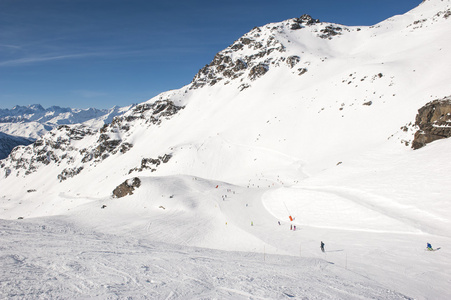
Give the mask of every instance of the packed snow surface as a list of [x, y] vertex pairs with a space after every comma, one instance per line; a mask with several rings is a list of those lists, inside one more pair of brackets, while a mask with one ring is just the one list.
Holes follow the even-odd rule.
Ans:
[[[418, 150], [411, 149], [416, 111], [429, 101], [451, 95], [449, 83], [451, 79], [451, 1], [428, 0], [404, 15], [394, 17], [370, 27], [349, 27], [327, 23], [299, 24], [292, 20], [267, 25], [253, 30], [222, 52], [184, 88], [164, 93], [128, 111], [98, 132], [84, 133], [82, 127], [67, 127], [65, 131], [52, 130], [35, 145], [21, 148], [1, 162], [4, 175], [0, 179], [0, 298], [56, 298], [255, 299], [451, 299], [451, 178], [449, 157], [451, 140], [438, 140]], [[113, 190], [123, 183], [139, 182], [130, 195], [120, 198], [111, 197]], [[120, 151], [102, 152], [95, 159], [87, 154], [118, 145], [128, 145]], [[436, 251], [425, 251], [428, 241]], [[320, 242], [325, 242], [325, 253], [320, 250]]]
[[[22, 222], [18, 224], [13, 221], [0, 221], [0, 231], [2, 235], [2, 251], [0, 256], [2, 263], [0, 297], [5, 299], [46, 298], [149, 299], [282, 299], [303, 297], [305, 295], [312, 299], [337, 298], [356, 299], [407, 299], [404, 295], [389, 290], [364, 276], [337, 266], [322, 259], [304, 258], [256, 253], [223, 251], [172, 245], [129, 237], [102, 234], [83, 229], [57, 219], [48, 218]], [[20, 253], [14, 250], [20, 242]]]
[[[4, 196], [2, 200], [3, 216], [9, 219], [25, 216], [23, 220], [1, 221], [2, 273], [1, 290], [5, 298], [64, 297], [173, 298], [284, 299], [288, 297], [316, 299], [330, 298], [351, 299], [402, 299], [412, 297], [422, 299], [447, 299], [450, 294], [451, 266], [449, 212], [451, 208], [449, 202], [441, 200], [442, 196], [450, 193], [448, 170], [437, 171], [451, 149], [451, 141], [442, 141], [409, 155], [403, 151], [379, 162], [375, 156], [369, 156], [367, 161], [350, 161], [348, 167], [341, 165], [321, 177], [310, 178], [294, 185], [275, 184], [264, 188], [241, 186], [189, 176], [140, 177], [141, 186], [133, 195], [118, 199], [107, 197], [86, 197], [81, 190], [78, 194], [62, 193], [53, 196], [41, 191], [31, 192], [16, 203]], [[413, 170], [418, 167], [427, 174], [435, 174], [434, 184], [426, 189], [420, 184], [423, 175]], [[426, 241], [442, 249], [432, 252], [425, 250]], [[326, 253], [319, 251], [320, 241], [325, 242]], [[31, 218], [42, 215], [55, 215], [55, 217]], [[372, 165], [360, 170], [360, 165]], [[262, 177], [258, 182], [268, 181]], [[355, 176], [367, 172], [365, 176]]]

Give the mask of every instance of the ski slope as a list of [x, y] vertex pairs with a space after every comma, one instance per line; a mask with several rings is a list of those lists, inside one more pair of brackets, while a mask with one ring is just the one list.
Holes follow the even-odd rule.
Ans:
[[[4, 257], [3, 290], [8, 298], [23, 289], [23, 280], [30, 277], [35, 279], [26, 295], [99, 297], [118, 296], [169, 298], [277, 298], [293, 297], [354, 299], [388, 298], [446, 299], [450, 294], [449, 284], [451, 277], [447, 271], [451, 265], [448, 206], [441, 205], [440, 210], [422, 203], [424, 198], [435, 204], [445, 190], [435, 195], [412, 187], [412, 191], [397, 190], [389, 196], [385, 186], [398, 187], [418, 179], [414, 172], [410, 179], [407, 165], [436, 170], [451, 146], [451, 141], [440, 141], [407, 157], [404, 152], [378, 163], [371, 155], [371, 173], [385, 172], [393, 177], [369, 175], [356, 180], [353, 176], [361, 173], [353, 167], [354, 162], [345, 162], [329, 172], [338, 172], [342, 181], [333, 186], [326, 175], [308, 179], [296, 184], [275, 183], [268, 186], [242, 186], [185, 175], [141, 177], [142, 185], [133, 195], [118, 199], [107, 197], [86, 197], [82, 195], [60, 194], [52, 201], [43, 201], [36, 207], [36, 195], [29, 201], [23, 200], [20, 205], [8, 209], [9, 219], [22, 213], [24, 220], [2, 221], [2, 241]], [[437, 175], [437, 186], [448, 188], [443, 181], [450, 180], [445, 171]], [[426, 241], [441, 250], [433, 252], [425, 251]], [[428, 166], [421, 166], [421, 156], [435, 157], [427, 161]], [[11, 282], [9, 272], [17, 272], [17, 282]], [[325, 242], [326, 253], [322, 253], [319, 248], [320, 240]], [[38, 280], [36, 273], [47, 276], [44, 281]], [[39, 215], [56, 215], [42, 219]], [[398, 171], [387, 170], [387, 164]], [[296, 225], [296, 231], [290, 230], [290, 225]], [[8, 202], [3, 197], [2, 208]], [[295, 219], [290, 223], [289, 214]]]
[[[0, 229], [2, 233], [2, 275], [0, 297], [10, 299], [47, 298], [148, 299], [273, 299], [299, 298], [307, 296], [312, 299], [329, 298], [362, 299], [364, 298], [409, 299], [398, 293], [390, 291], [371, 280], [321, 259], [284, 256], [255, 253], [223, 251], [172, 245], [129, 237], [102, 234], [81, 228], [57, 218], [48, 218], [22, 222], [18, 224], [14, 221], [0, 220]], [[13, 250], [19, 241], [22, 249], [19, 253]], [[46, 251], [37, 251], [36, 245], [46, 247]]]

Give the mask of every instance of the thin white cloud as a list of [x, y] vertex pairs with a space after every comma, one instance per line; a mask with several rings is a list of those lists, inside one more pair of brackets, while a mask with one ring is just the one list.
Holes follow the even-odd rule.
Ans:
[[0, 48], [4, 48], [15, 49], [21, 49], [21, 47], [16, 45], [4, 44], [0, 44]]
[[58, 60], [69, 59], [78, 58], [82, 58], [92, 56], [97, 56], [101, 54], [97, 53], [83, 53], [81, 54], [70, 54], [66, 55], [44, 56], [37, 56], [27, 57], [16, 59], [1, 61], [0, 62], [0, 67], [7, 66], [13, 66], [17, 65], [30, 64], [42, 62]]
[[[202, 46], [196, 45], [191, 45], [183, 48], [170, 46], [164, 47], [150, 47], [146, 49], [136, 50], [120, 51], [112, 50], [87, 52], [74, 54], [55, 54], [39, 55], [25, 56], [20, 58], [10, 59], [0, 61], [0, 67], [6, 67], [26, 65], [60, 60], [75, 59], [81, 59], [91, 57], [161, 57], [161, 55], [169, 53], [176, 54], [197, 53], [203, 50]], [[10, 45], [8, 46], [20, 48], [21, 47]], [[6, 45], [0, 44], [0, 47]]]
[[172, 52], [185, 52], [189, 50], [182, 51], [178, 48], [168, 48], [161, 49], [138, 50], [126, 51], [122, 51], [90, 52], [75, 54], [44, 55], [38, 56], [31, 56], [14, 59], [5, 60], [0, 62], [0, 67], [15, 66], [34, 64], [39, 63], [59, 60], [72, 59], [81, 59], [89, 57], [121, 57], [125, 56], [132, 57], [151, 56], [160, 55], [163, 53]]

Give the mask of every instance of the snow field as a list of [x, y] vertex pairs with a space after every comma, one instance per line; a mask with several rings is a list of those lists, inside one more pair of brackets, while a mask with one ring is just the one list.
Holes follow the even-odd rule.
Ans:
[[[10, 299], [87, 298], [104, 299], [108, 298], [159, 299], [279, 299], [307, 297], [311, 299], [332, 298], [361, 299], [381, 298], [388, 299], [409, 299], [399, 293], [391, 291], [366, 278], [319, 259], [272, 255], [257, 253], [222, 251], [173, 245], [128, 237], [103, 234], [85, 229], [60, 218], [13, 221], [0, 220], [0, 226], [2, 246], [1, 259], [2, 263], [0, 287], [0, 297]], [[16, 247], [20, 242], [20, 250]]]
[[[86, 199], [59, 195], [59, 206], [67, 205], [69, 219], [85, 228], [117, 236], [130, 236], [148, 241], [167, 243], [189, 247], [195, 246], [210, 249], [280, 254], [296, 257], [314, 257], [331, 262], [340, 267], [372, 279], [389, 289], [420, 298], [424, 295], [441, 299], [450, 293], [446, 285], [450, 278], [445, 270], [451, 263], [446, 251], [451, 245], [448, 237], [420, 231], [427, 222], [412, 224], [411, 220], [416, 220], [417, 216], [404, 208], [415, 205], [417, 198], [396, 196], [404, 201], [401, 206], [392, 201], [385, 203], [367, 191], [365, 185], [355, 188], [307, 185], [306, 183], [318, 183], [319, 177], [303, 181], [300, 185], [284, 186], [280, 183], [271, 187], [256, 187], [238, 186], [191, 176], [168, 176], [164, 177], [141, 177], [142, 185], [133, 195], [121, 199], [101, 198]], [[443, 148], [449, 145], [448, 141], [441, 141], [424, 150], [444, 154]], [[385, 191], [376, 187], [386, 187], [383, 179], [369, 181], [367, 174], [359, 183], [372, 182], [372, 189]], [[344, 175], [353, 174], [351, 166], [342, 169], [343, 184], [347, 182], [356, 185], [360, 181], [346, 179]], [[424, 251], [426, 240], [436, 247], [441, 246], [441, 250], [433, 253]], [[375, 168], [385, 168], [398, 160], [394, 155], [392, 162], [384, 160], [384, 164], [373, 163]], [[326, 242], [326, 254], [319, 252], [319, 240]], [[405, 169], [399, 168], [401, 174], [395, 174], [402, 180]], [[30, 209], [30, 218], [39, 211]], [[289, 230], [290, 225], [296, 225], [297, 231]], [[289, 213], [296, 219], [289, 223]], [[427, 190], [417, 197], [425, 197]], [[429, 202], [439, 201], [432, 198]], [[427, 274], [428, 280], [421, 275]]]

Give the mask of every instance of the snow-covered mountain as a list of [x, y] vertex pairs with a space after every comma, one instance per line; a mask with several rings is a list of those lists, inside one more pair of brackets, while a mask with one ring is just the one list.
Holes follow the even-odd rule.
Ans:
[[[322, 22], [307, 15], [255, 28], [216, 55], [210, 63], [201, 69], [190, 84], [178, 90], [169, 91], [133, 107], [98, 130], [85, 125], [65, 125], [50, 131], [32, 145], [15, 149], [8, 158], [1, 161], [1, 219], [12, 219], [56, 216], [79, 227], [113, 235], [115, 241], [129, 235], [139, 240], [229, 251], [259, 252], [324, 259], [334, 264], [345, 278], [351, 279], [346, 269], [377, 282], [394, 298], [402, 298], [402, 294], [415, 298], [446, 299], [451, 296], [451, 275], [446, 272], [451, 266], [451, 215], [449, 158], [451, 140], [441, 139], [449, 135], [451, 80], [451, 1], [428, 0], [405, 14], [393, 17], [373, 26], [348, 26]], [[263, 292], [254, 286], [244, 294], [245, 284], [238, 284], [239, 291], [217, 296], [226, 298], [257, 294], [262, 297], [283, 298], [282, 293]], [[297, 297], [320, 297], [312, 291], [325, 286], [335, 286], [328, 277], [321, 284], [302, 290], [302, 283], [287, 294]], [[389, 298], [386, 294], [365, 293], [364, 285], [352, 284], [355, 294], [370, 298]], [[355, 297], [336, 290], [324, 297], [344, 298]], [[218, 276], [208, 284], [216, 292], [223, 287]], [[441, 247], [440, 251], [424, 252], [426, 241]], [[142, 282], [145, 275], [136, 271], [129, 281]], [[326, 243], [326, 254], [318, 251], [321, 239]], [[315, 268], [304, 262], [303, 266], [315, 273]], [[166, 295], [174, 292], [158, 285]], [[125, 263], [115, 269], [124, 273]], [[117, 260], [128, 261], [118, 253]], [[183, 299], [183, 290], [175, 296]], [[226, 281], [230, 292], [232, 281]]]
[[113, 117], [120, 114], [124, 111], [128, 110], [132, 106], [125, 107], [123, 108], [115, 106], [110, 109], [102, 109], [90, 108], [86, 109], [64, 108], [58, 106], [54, 106], [44, 109], [40, 104], [33, 104], [35, 105], [21, 106], [16, 106], [11, 109], [0, 109], [0, 123], [24, 123], [35, 122], [49, 126], [53, 128], [59, 125], [76, 124], [86, 122], [86, 121], [96, 119], [98, 123], [100, 120], [109, 123]]
[[7, 134], [8, 138], [5, 135], [0, 141], [0, 146], [4, 151], [0, 157], [2, 159], [9, 155], [12, 148], [8, 151], [12, 144], [21, 145], [26, 145], [42, 136], [52, 129], [60, 125], [84, 123], [92, 129], [98, 129], [106, 123], [110, 123], [114, 117], [121, 114], [131, 108], [133, 105], [121, 108], [116, 106], [110, 109], [97, 109], [93, 108], [85, 109], [63, 108], [55, 106], [45, 109], [39, 104], [24, 106], [16, 106], [11, 109], [0, 109], [0, 133]]
[[98, 129], [106, 123], [110, 123], [114, 117], [130, 109], [133, 105], [122, 107], [115, 106], [110, 109], [102, 109], [90, 108], [86, 109], [64, 108], [57, 106], [53, 106], [45, 109], [39, 104], [24, 106], [16, 106], [11, 109], [0, 109], [0, 131], [8, 134], [27, 138], [36, 139], [52, 129], [60, 125], [77, 124], [85, 123], [92, 128]]

